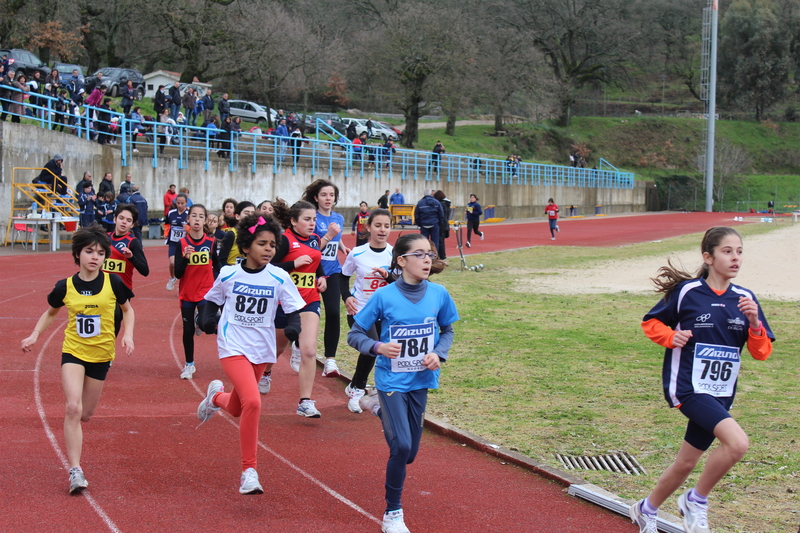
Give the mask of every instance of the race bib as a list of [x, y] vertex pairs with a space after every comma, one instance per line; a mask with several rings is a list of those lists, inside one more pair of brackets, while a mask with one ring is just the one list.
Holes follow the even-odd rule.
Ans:
[[298, 289], [308, 289], [316, 287], [316, 277], [315, 273], [305, 273], [292, 272], [290, 275], [291, 279]]
[[197, 252], [194, 252], [189, 255], [188, 261], [189, 265], [195, 266], [206, 265], [210, 264], [210, 255], [209, 251], [201, 251]]
[[362, 282], [362, 289], [363, 297], [365, 301], [369, 300], [377, 289], [386, 285], [387, 285], [387, 281], [383, 277], [377, 276], [379, 277], [365, 277]]
[[268, 312], [270, 299], [274, 299], [274, 287], [269, 287], [259, 286], [236, 282], [233, 289], [233, 293], [236, 294], [234, 305], [234, 311], [231, 323], [244, 327], [272, 327], [273, 321], [267, 318], [273, 316]]
[[111, 273], [115, 273], [120, 274], [126, 272], [127, 261], [114, 259], [110, 258], [106, 258], [104, 261], [102, 270]]
[[178, 242], [184, 237], [185, 233], [184, 229], [180, 226], [171, 226], [170, 231], [169, 240], [172, 242]]
[[729, 397], [733, 396], [735, 384], [737, 380], [740, 367], [740, 352], [738, 348], [727, 346], [697, 343], [695, 347], [692, 374], [692, 381], [695, 393], [702, 394], [707, 394], [717, 397]]
[[418, 372], [428, 369], [424, 364], [424, 356], [434, 348], [434, 322], [425, 324], [390, 327], [390, 341], [401, 345], [400, 355], [396, 358], [391, 360], [392, 372]]
[[100, 334], [101, 330], [101, 315], [90, 315], [76, 314], [76, 332], [79, 337], [86, 338], [94, 337]]
[[330, 242], [321, 250], [322, 256], [321, 260], [328, 261], [337, 261], [338, 241], [335, 242]]
[[549, 216], [552, 217], [556, 215], [556, 212], [553, 210], [549, 210], [548, 213]]

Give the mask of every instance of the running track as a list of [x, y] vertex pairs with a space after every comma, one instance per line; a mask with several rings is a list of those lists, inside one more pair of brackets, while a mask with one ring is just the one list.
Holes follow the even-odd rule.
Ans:
[[[26, 252], [0, 258], [0, 319], [4, 340], [0, 362], [3, 390], [0, 406], [0, 474], [6, 485], [0, 531], [187, 532], [226, 530], [289, 532], [378, 531], [383, 508], [383, 474], [388, 451], [377, 418], [347, 411], [342, 381], [317, 377], [314, 394], [324, 418], [309, 421], [294, 414], [297, 379], [284, 359], [276, 367], [272, 393], [265, 397], [260, 430], [259, 471], [265, 495], [241, 497], [237, 492], [239, 465], [238, 431], [234, 420], [217, 415], [198, 429], [195, 411], [210, 379], [223, 378], [213, 337], [197, 337], [195, 380], [178, 380], [182, 359], [177, 292], [165, 292], [166, 256], [162, 247], [146, 247], [152, 271], [149, 278], [135, 277], [136, 349], [133, 356], [119, 355], [112, 368], [96, 415], [85, 427], [83, 466], [91, 487], [80, 496], [68, 496], [62, 432], [63, 404], [58, 367], [66, 313], [62, 312], [28, 355], [17, 348], [46, 306], [45, 298], [55, 282], [76, 270], [67, 252]], [[404, 497], [408, 525], [413, 532], [632, 532], [637, 529], [626, 519], [567, 495], [562, 485], [426, 430], [418, 459], [409, 468]], [[487, 240], [474, 242], [470, 254], [537, 245], [619, 245], [702, 231], [712, 225], [729, 224], [733, 216], [699, 213], [611, 217], [563, 220], [557, 242], [550, 241], [546, 222], [487, 226]], [[454, 239], [450, 239], [450, 256], [456, 256]]]

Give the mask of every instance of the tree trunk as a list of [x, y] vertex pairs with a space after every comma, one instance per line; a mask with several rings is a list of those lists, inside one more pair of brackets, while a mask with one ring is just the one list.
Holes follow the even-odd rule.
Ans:
[[456, 122], [456, 114], [452, 113], [447, 115], [446, 127], [445, 131], [445, 135], [454, 136], [455, 132]]
[[494, 128], [496, 132], [504, 131], [503, 116], [503, 110], [496, 110], [494, 119], [495, 123]]
[[569, 127], [571, 120], [571, 110], [572, 100], [571, 96], [563, 99], [561, 103], [561, 113], [557, 123], [558, 126], [563, 127]]
[[409, 81], [406, 87], [406, 94], [404, 110], [404, 115], [406, 119], [406, 125], [402, 142], [402, 146], [410, 149], [414, 148], [414, 144], [418, 139], [418, 124], [420, 116], [420, 104], [422, 101], [422, 90], [425, 79], [424, 76], [416, 79]]

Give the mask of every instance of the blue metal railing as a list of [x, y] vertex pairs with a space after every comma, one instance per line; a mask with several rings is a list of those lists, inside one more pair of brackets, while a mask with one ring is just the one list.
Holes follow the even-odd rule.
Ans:
[[[381, 144], [354, 145], [345, 140], [336, 130], [323, 121], [316, 120], [316, 138], [281, 137], [256, 130], [229, 132], [221, 129], [145, 120], [139, 123], [118, 112], [85, 105], [80, 107], [81, 116], [55, 111], [57, 98], [37, 94], [38, 106], [27, 102], [22, 105], [26, 112], [22, 118], [39, 122], [42, 128], [53, 129], [65, 123], [64, 129], [84, 138], [95, 140], [102, 133], [110, 143], [120, 145], [122, 166], [130, 165], [132, 153], [151, 154], [153, 168], [157, 168], [166, 149], [170, 149], [169, 156], [175, 157], [173, 150], [177, 149], [178, 168], [188, 168], [189, 159], [203, 159], [205, 171], [209, 169], [211, 160], [225, 159], [231, 172], [247, 169], [255, 175], [258, 163], [271, 164], [276, 175], [287, 170], [296, 175], [299, 166], [309, 167], [312, 177], [323, 173], [330, 177], [335, 169], [342, 170], [346, 177], [379, 178], [383, 177], [438, 182], [501, 184], [511, 186], [552, 186], [629, 189], [634, 185], [634, 173], [620, 171], [601, 158], [599, 169], [590, 169], [532, 163], [521, 163], [512, 167], [503, 159], [481, 158], [452, 154], [437, 156], [431, 152], [387, 147]], [[108, 113], [110, 121], [99, 121], [97, 113]], [[12, 99], [0, 97], [6, 112]], [[21, 92], [13, 87], [1, 86], [0, 91]]]

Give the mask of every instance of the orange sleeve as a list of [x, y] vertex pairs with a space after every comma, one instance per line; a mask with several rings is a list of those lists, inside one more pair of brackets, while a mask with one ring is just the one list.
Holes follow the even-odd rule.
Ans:
[[673, 339], [675, 334], [674, 330], [659, 320], [654, 318], [649, 320], [642, 322], [641, 326], [646, 336], [652, 341], [666, 348], [674, 348]]
[[762, 327], [760, 331], [760, 336], [754, 334], [753, 330], [749, 330], [748, 335], [747, 346], [748, 350], [754, 359], [762, 361], [766, 360], [772, 354], [772, 341], [766, 334], [766, 330]]

